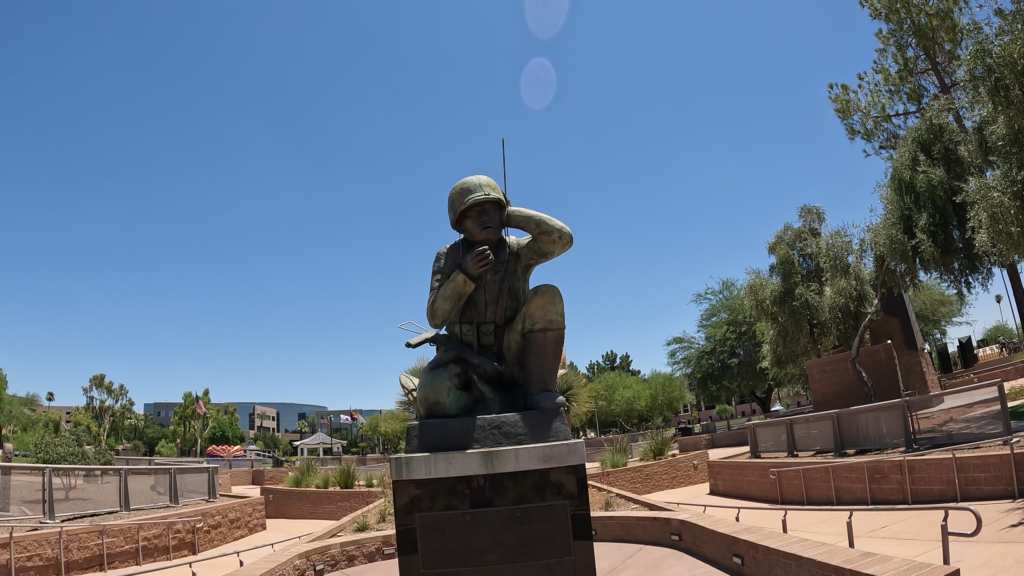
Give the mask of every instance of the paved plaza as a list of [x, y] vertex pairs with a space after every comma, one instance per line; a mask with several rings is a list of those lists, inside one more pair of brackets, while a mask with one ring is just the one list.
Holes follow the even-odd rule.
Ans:
[[[980, 535], [973, 539], [950, 537], [951, 562], [965, 576], [1024, 573], [1024, 500], [1014, 502], [1002, 501], [971, 503], [982, 515], [984, 526]], [[942, 564], [940, 525], [943, 514], [940, 510], [916, 512], [866, 512], [853, 514], [856, 549], [936, 564]], [[789, 534], [800, 537], [841, 546], [847, 546], [846, 523], [847, 512], [789, 512], [787, 519]], [[769, 505], [760, 503], [720, 497], [709, 494], [709, 484], [703, 484], [651, 494], [647, 498], [665, 501], [679, 501], [714, 504]], [[740, 523], [781, 531], [781, 512], [741, 511]], [[975, 521], [967, 514], [953, 512], [949, 520], [950, 531], [970, 531]], [[707, 514], [733, 519], [736, 514], [735, 510], [708, 508]], [[700, 512], [698, 508], [685, 508]]]
[[[595, 543], [595, 555], [598, 576], [671, 576], [675, 575], [698, 576], [727, 575], [727, 573], [710, 566], [687, 554], [666, 548], [620, 543]], [[395, 576], [399, 574], [397, 560], [389, 560], [348, 569], [333, 573], [336, 576]]]

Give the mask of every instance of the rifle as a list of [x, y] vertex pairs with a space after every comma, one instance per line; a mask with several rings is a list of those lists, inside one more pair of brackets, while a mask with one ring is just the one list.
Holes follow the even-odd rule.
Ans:
[[[444, 352], [435, 356], [428, 364], [428, 368], [437, 368], [460, 358], [464, 359], [476, 368], [486, 377], [492, 377], [497, 375], [503, 370], [502, 366], [483, 356], [461, 342], [438, 330], [428, 330], [410, 320], [397, 325], [401, 329], [417, 334], [405, 343], [406, 348], [414, 349], [426, 344], [442, 347]], [[418, 332], [405, 326], [410, 324], [419, 328], [423, 332]]]

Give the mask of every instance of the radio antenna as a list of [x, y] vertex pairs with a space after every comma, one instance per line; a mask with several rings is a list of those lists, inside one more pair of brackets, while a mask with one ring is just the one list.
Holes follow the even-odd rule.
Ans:
[[[506, 166], [505, 143], [505, 139], [502, 137], [501, 141], [502, 147], [503, 182], [503, 192], [505, 196], [506, 204], [506, 211], [510, 204], [507, 193], [507, 177]], [[506, 222], [505, 231], [506, 241], [508, 244], [509, 233], [507, 223], [507, 215], [506, 217]]]

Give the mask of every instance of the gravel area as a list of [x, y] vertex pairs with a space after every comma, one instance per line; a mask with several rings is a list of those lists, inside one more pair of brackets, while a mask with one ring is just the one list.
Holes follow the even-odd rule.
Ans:
[[367, 516], [371, 526], [366, 531], [360, 531], [356, 529], [356, 524], [354, 523], [338, 534], [334, 537], [341, 536], [347, 536], [361, 534], [370, 534], [381, 531], [395, 529], [395, 522], [393, 513], [389, 511], [387, 517], [383, 522], [379, 522], [379, 515], [375, 512]]
[[589, 488], [589, 497], [592, 512], [627, 511], [649, 511], [646, 507], [638, 505], [622, 499], [612, 494], [600, 491], [594, 488]]

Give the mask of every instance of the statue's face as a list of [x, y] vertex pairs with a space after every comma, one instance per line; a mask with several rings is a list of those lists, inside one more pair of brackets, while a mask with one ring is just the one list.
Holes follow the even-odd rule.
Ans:
[[485, 202], [478, 204], [474, 204], [462, 212], [459, 223], [459, 230], [472, 244], [479, 245], [494, 246], [502, 237], [503, 220], [504, 212], [502, 205], [498, 202]]

